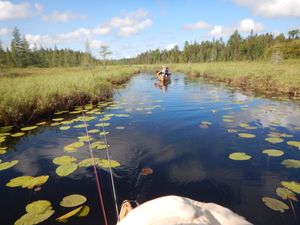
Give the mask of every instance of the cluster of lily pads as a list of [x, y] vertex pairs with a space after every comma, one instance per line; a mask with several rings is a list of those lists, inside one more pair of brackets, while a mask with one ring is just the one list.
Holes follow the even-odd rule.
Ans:
[[[263, 197], [262, 200], [266, 206], [273, 210], [283, 212], [291, 207], [295, 216], [295, 213], [292, 201], [298, 202], [296, 194], [300, 194], [300, 183], [295, 181], [282, 181], [281, 183], [282, 187], [278, 187], [276, 190], [276, 194], [282, 199], [280, 200], [270, 197]], [[286, 142], [286, 144], [300, 150], [300, 141], [295, 140], [291, 140], [294, 136], [291, 134], [276, 132], [276, 128], [270, 127], [271, 131], [267, 135], [265, 141], [270, 143], [274, 145]], [[238, 127], [234, 127], [227, 129], [228, 133], [236, 133], [237, 137], [248, 139], [252, 139], [256, 138], [256, 135], [247, 131], [255, 130], [259, 127], [257, 127], [248, 123], [239, 123]], [[239, 161], [249, 160], [253, 157], [245, 152], [236, 151], [238, 152], [233, 152], [228, 155], [229, 159]], [[281, 165], [285, 166], [287, 168], [300, 169], [300, 160], [294, 159], [285, 159], [281, 161]], [[276, 148], [271, 148], [262, 150], [262, 153], [270, 157], [280, 157], [284, 155], [284, 151]], [[233, 115], [222, 115], [222, 121], [229, 124], [233, 123], [234, 119]], [[203, 121], [199, 124], [201, 128], [207, 128], [213, 123], [208, 121]], [[270, 124], [275, 127], [279, 126], [279, 122], [274, 121]], [[285, 203], [282, 201], [289, 201], [290, 207]], [[293, 127], [294, 130], [300, 130], [300, 127]], [[214, 113], [218, 112], [218, 110], [210, 110]], [[246, 111], [247, 107], [246, 107], [241, 108]], [[274, 108], [270, 106], [270, 110], [274, 110]], [[228, 110], [224, 108], [223, 111]]]

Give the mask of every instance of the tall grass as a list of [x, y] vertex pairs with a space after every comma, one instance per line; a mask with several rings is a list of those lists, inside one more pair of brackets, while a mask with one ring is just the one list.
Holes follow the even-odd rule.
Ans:
[[[199, 77], [203, 77], [210, 80], [224, 82], [231, 86], [245, 88], [243, 89], [253, 90], [261, 93], [282, 96], [300, 97], [300, 59], [286, 61], [282, 64], [272, 64], [268, 62], [227, 62], [205, 63], [183, 64], [170, 64], [169, 67], [172, 71], [177, 71], [185, 73], [191, 76]], [[145, 65], [144, 69], [152, 70], [159, 69], [159, 65]]]
[[12, 69], [2, 72], [0, 76], [0, 123], [5, 124], [17, 124], [41, 116], [52, 113], [56, 110], [68, 108], [79, 104], [79, 101], [86, 102], [93, 102], [110, 98], [112, 95], [114, 84], [120, 84], [127, 81], [134, 73], [138, 72], [138, 67], [118, 66], [116, 67], [108, 67], [104, 70], [101, 68], [94, 68], [90, 69], [84, 68], [68, 68], [40, 69], [36, 68], [18, 69]]

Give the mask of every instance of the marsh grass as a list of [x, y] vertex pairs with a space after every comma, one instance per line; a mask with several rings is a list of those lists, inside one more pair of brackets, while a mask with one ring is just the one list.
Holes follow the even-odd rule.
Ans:
[[[273, 64], [269, 62], [226, 62], [206, 63], [184, 64], [172, 64], [168, 67], [173, 71], [182, 72], [191, 76], [198, 77], [203, 77], [209, 80], [220, 82], [224, 82], [231, 86], [242, 88], [246, 90], [252, 90], [260, 93], [275, 96], [288, 96], [298, 98], [300, 97], [300, 59], [286, 61], [281, 64]], [[150, 69], [155, 70], [160, 68], [160, 65], [145, 65], [143, 69]]]
[[112, 96], [114, 85], [123, 83], [130, 79], [132, 75], [138, 72], [137, 67], [119, 66], [107, 67], [104, 71], [101, 67], [93, 68], [53, 68], [42, 69], [38, 68], [12, 69], [2, 72], [0, 76], [0, 123], [5, 124], [12, 124], [16, 125], [20, 123], [24, 123], [40, 116], [51, 114], [57, 110], [70, 108], [81, 103], [94, 102], [108, 99]]

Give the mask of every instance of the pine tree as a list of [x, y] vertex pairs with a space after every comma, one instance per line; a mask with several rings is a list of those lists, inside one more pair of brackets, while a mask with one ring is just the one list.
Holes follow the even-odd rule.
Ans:
[[13, 37], [11, 41], [11, 51], [12, 57], [17, 67], [22, 67], [23, 62], [22, 61], [21, 54], [22, 56], [22, 42], [21, 35], [17, 27], [15, 27], [13, 31]]

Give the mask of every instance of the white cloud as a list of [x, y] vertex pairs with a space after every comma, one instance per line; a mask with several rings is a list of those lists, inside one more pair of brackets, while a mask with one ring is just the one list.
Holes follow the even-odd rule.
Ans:
[[246, 19], [241, 20], [237, 29], [239, 30], [237, 31], [244, 32], [250, 32], [252, 29], [254, 32], [258, 32], [263, 30], [264, 28], [264, 26], [260, 23], [254, 21], [254, 20], [248, 18]]
[[82, 19], [83, 17], [84, 16], [77, 15], [73, 13], [68, 11], [62, 12], [54, 11], [53, 13], [49, 15], [45, 15], [43, 16], [43, 20], [53, 22], [61, 22], [63, 23], [68, 22], [75, 19]]
[[239, 5], [241, 5], [250, 8], [250, 9], [254, 14], [263, 16], [268, 17], [282, 17], [286, 16], [295, 17], [300, 17], [300, 1], [298, 0], [232, 0]]
[[15, 4], [9, 1], [0, 1], [0, 21], [8, 20], [13, 19], [22, 19], [29, 18], [35, 15], [35, 13], [40, 13], [43, 7], [41, 4], [37, 4], [31, 5], [32, 4], [26, 2], [17, 4]]
[[179, 44], [176, 43], [172, 43], [168, 45], [164, 48], [167, 50], [171, 50], [177, 45]]
[[90, 45], [92, 49], [96, 49], [98, 50], [101, 48], [99, 47], [105, 44], [100, 40], [92, 40], [90, 43]]
[[236, 25], [226, 27], [226, 26], [217, 25], [213, 26], [212, 30], [208, 34], [214, 37], [220, 37], [230, 35], [236, 30], [237, 30], [241, 33], [250, 33], [252, 29], [255, 32], [259, 32], [264, 30], [264, 27], [262, 23], [257, 22], [252, 19], [248, 18], [242, 20]]
[[0, 28], [0, 36], [2, 36], [6, 35], [10, 33], [10, 30], [7, 28]]
[[200, 21], [198, 22], [197, 22], [193, 24], [185, 24], [183, 27], [183, 29], [188, 30], [194, 30], [205, 29], [209, 27], [209, 26], [206, 22]]
[[119, 36], [128, 37], [138, 33], [150, 26], [152, 25], [152, 23], [151, 19], [147, 18], [146, 18], [148, 14], [144, 9], [139, 9], [134, 12], [125, 15], [120, 17], [113, 17], [109, 23], [108, 22], [108, 27], [114, 28], [118, 29], [118, 34]]
[[211, 36], [218, 37], [222, 36], [226, 34], [224, 30], [224, 27], [220, 25], [215, 25], [217, 26], [213, 26], [213, 28], [209, 33]]

